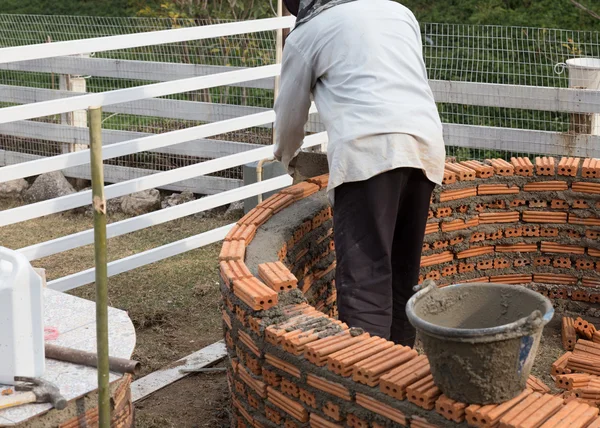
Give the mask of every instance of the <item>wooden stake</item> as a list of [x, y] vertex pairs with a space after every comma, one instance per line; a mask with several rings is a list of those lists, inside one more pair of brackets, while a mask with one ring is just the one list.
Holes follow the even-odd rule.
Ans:
[[110, 418], [109, 362], [108, 341], [108, 319], [107, 274], [106, 203], [104, 192], [104, 176], [103, 171], [101, 125], [102, 119], [102, 107], [89, 107], [88, 112], [88, 120], [90, 132], [90, 145], [93, 205], [94, 217], [95, 276], [96, 294], [96, 315], [98, 370], [98, 384], [99, 428], [110, 428]]

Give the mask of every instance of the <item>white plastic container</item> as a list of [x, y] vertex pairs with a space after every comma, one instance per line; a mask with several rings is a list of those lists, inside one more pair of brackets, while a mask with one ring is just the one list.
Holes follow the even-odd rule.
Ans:
[[14, 385], [14, 376], [41, 377], [45, 370], [43, 299], [42, 279], [34, 270], [28, 261], [22, 254], [0, 246], [0, 384]]

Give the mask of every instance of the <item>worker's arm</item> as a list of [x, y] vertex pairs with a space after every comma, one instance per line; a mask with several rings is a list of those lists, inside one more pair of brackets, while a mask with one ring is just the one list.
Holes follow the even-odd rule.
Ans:
[[305, 137], [304, 127], [308, 119], [308, 115], [311, 103], [312, 73], [311, 67], [304, 57], [293, 45], [288, 43], [284, 48], [280, 84], [280, 90], [274, 108], [276, 115], [275, 129], [276, 133], [276, 141], [274, 149], [274, 157], [282, 162], [287, 169], [290, 162], [298, 153]]

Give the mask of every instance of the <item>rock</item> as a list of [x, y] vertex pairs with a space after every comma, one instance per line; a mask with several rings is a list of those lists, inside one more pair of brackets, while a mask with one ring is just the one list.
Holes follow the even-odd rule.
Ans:
[[195, 200], [194, 194], [189, 191], [185, 191], [181, 193], [175, 193], [169, 196], [163, 200], [161, 204], [161, 208], [163, 209], [190, 202]]
[[140, 215], [159, 209], [161, 200], [159, 191], [155, 189], [151, 189], [139, 192], [126, 196], [122, 197], [121, 210], [128, 215]]
[[75, 190], [60, 171], [56, 171], [44, 174], [37, 177], [33, 184], [23, 193], [24, 200], [29, 203], [38, 202], [55, 198], [75, 193]]
[[242, 217], [244, 214], [244, 202], [242, 201], [236, 201], [232, 203], [231, 203], [229, 207], [227, 209], [225, 213], [225, 217], [228, 218], [238, 219]]
[[2, 183], [0, 183], [0, 198], [15, 198], [20, 197], [25, 190], [29, 187], [29, 184], [24, 178], [18, 179]]

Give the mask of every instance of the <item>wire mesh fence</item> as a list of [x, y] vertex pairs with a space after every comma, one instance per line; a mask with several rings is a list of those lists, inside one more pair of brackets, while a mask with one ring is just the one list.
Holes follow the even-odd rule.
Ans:
[[[509, 97], [503, 90], [478, 92], [469, 87], [455, 88], [443, 87], [434, 92], [437, 99], [450, 100], [437, 104], [442, 121], [448, 124], [540, 131], [536, 133], [502, 134], [480, 132], [478, 138], [449, 139], [447, 153], [460, 159], [502, 157], [550, 152], [557, 153], [567, 150], [560, 140], [550, 138], [543, 132], [592, 134], [595, 116], [558, 111], [550, 102], [546, 108], [542, 98], [534, 108], [520, 107], [539, 95], [535, 88], [595, 87], [594, 73], [583, 74], [574, 82], [574, 67], [564, 67], [567, 60], [585, 57], [600, 58], [600, 32], [556, 30], [535, 28], [424, 23], [422, 29], [425, 62], [431, 80], [524, 86], [510, 104], [496, 100]], [[87, 56], [62, 58], [0, 68], [0, 107], [86, 92], [99, 92], [224, 71], [233, 67], [253, 67], [275, 63], [275, 31], [96, 53], [92, 52]], [[118, 142], [146, 134], [155, 134], [262, 111], [273, 107], [273, 79], [183, 93], [160, 98], [106, 107], [103, 125]], [[0, 47], [108, 36], [216, 24], [224, 21], [181, 19], [0, 15]], [[86, 126], [85, 115], [76, 112], [36, 120], [53, 127], [38, 127], [34, 131], [5, 133], [0, 126], [0, 149], [13, 150], [40, 156], [53, 156], [77, 146], [71, 128]], [[142, 153], [110, 161], [115, 165], [153, 170], [166, 170], [203, 161], [207, 157], [195, 154]], [[212, 137], [211, 139], [257, 144], [271, 144], [272, 129], [264, 126]], [[241, 179], [241, 169], [219, 172], [220, 177]], [[313, 131], [323, 129], [317, 118], [312, 116], [309, 129]]]

